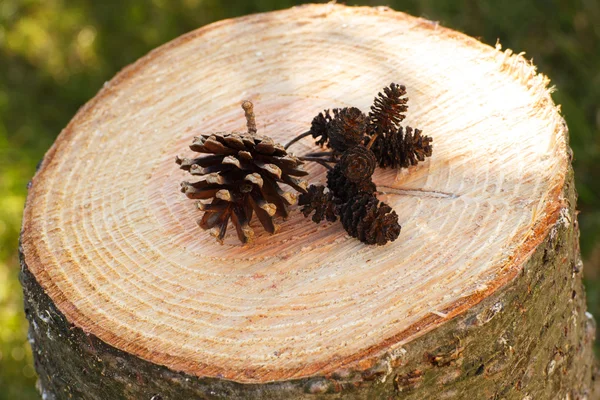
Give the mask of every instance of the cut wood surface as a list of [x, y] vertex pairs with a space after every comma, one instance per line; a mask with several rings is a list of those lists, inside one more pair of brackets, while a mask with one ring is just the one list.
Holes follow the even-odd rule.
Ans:
[[[216, 377], [243, 383], [260, 383], [330, 374], [343, 368], [367, 369], [411, 341], [433, 330], [510, 284], [548, 234], [566, 205], [563, 194], [570, 163], [566, 127], [548, 92], [548, 80], [521, 56], [489, 46], [428, 21], [382, 8], [354, 8], [331, 4], [306, 6], [219, 22], [183, 36], [155, 50], [120, 73], [78, 112], [47, 154], [31, 185], [24, 218], [22, 246], [26, 266], [69, 322], [114, 347], [151, 362], [201, 377]], [[367, 112], [377, 92], [392, 82], [406, 85], [410, 103], [405, 123], [433, 137], [433, 157], [407, 170], [377, 170], [374, 177], [383, 199], [397, 211], [402, 229], [399, 239], [385, 246], [367, 246], [348, 236], [339, 223], [316, 225], [295, 209], [276, 235], [270, 235], [254, 220], [255, 243], [242, 247], [231, 227], [222, 246], [195, 224], [201, 213], [179, 190], [180, 181], [188, 179], [175, 163], [175, 155], [193, 156], [188, 147], [194, 136], [215, 131], [246, 131], [241, 100], [254, 101], [258, 132], [283, 143], [309, 128], [312, 118], [325, 108], [356, 106]], [[307, 164], [312, 183], [325, 182], [325, 170], [319, 164]], [[317, 150], [309, 137], [290, 148], [296, 156]]]

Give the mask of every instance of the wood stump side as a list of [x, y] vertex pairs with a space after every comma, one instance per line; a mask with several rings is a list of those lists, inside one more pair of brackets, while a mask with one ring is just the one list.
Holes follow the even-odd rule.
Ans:
[[47, 400], [77, 398], [94, 400], [115, 399], [294, 399], [336, 398], [351, 399], [477, 399], [481, 398], [582, 399], [591, 398], [591, 383], [594, 358], [592, 347], [595, 335], [595, 321], [586, 308], [574, 207], [576, 198], [571, 172], [565, 190], [568, 205], [541, 246], [536, 250], [519, 275], [512, 283], [467, 312], [427, 334], [385, 355], [377, 365], [365, 371], [342, 370], [328, 376], [261, 384], [242, 384], [215, 378], [199, 378], [162, 367], [116, 349], [69, 323], [36, 281], [26, 265], [22, 263], [21, 279], [25, 294], [25, 311], [30, 324], [29, 340], [32, 345], [43, 398]]

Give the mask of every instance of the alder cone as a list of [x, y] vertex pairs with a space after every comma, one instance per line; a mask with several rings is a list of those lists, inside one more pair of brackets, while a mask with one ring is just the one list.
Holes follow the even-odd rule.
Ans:
[[324, 146], [328, 143], [329, 139], [329, 125], [332, 120], [329, 110], [325, 110], [312, 119], [310, 131], [313, 138], [317, 139], [315, 143], [320, 146]]
[[370, 179], [357, 182], [353, 182], [346, 177], [340, 163], [337, 163], [327, 174], [327, 187], [332, 191], [334, 196], [343, 204], [360, 193], [371, 194], [376, 191], [376, 186]]
[[349, 108], [333, 109], [334, 117], [328, 125], [329, 147], [340, 153], [363, 142], [365, 136], [367, 124], [367, 117], [362, 111], [354, 107]]
[[314, 211], [312, 219], [314, 223], [319, 223], [325, 219], [330, 222], [335, 222], [337, 219], [336, 203], [332, 192], [322, 185], [310, 185], [308, 189], [307, 193], [302, 193], [299, 198], [298, 203], [302, 207], [301, 210], [304, 216], [307, 217]]
[[344, 174], [351, 182], [359, 182], [369, 180], [373, 174], [377, 165], [377, 160], [373, 152], [362, 145], [358, 145], [347, 150], [342, 156], [339, 163]]
[[391, 131], [379, 136], [375, 141], [371, 149], [379, 162], [379, 166], [385, 168], [406, 168], [415, 165], [419, 162], [432, 155], [432, 138], [428, 136], [423, 135], [421, 130], [408, 127], [407, 126], [404, 133], [404, 128], [401, 127], [396, 130]]
[[408, 110], [406, 92], [406, 86], [392, 83], [376, 96], [373, 104], [369, 113], [369, 134], [378, 134], [393, 131], [398, 129], [399, 123], [403, 121], [405, 117], [404, 113]]
[[351, 199], [340, 207], [339, 213], [342, 224], [350, 236], [354, 237], [367, 244], [372, 244], [383, 245], [398, 238], [401, 228], [398, 222], [398, 217], [395, 211], [388, 205], [380, 201], [374, 196], [370, 194], [361, 194]]

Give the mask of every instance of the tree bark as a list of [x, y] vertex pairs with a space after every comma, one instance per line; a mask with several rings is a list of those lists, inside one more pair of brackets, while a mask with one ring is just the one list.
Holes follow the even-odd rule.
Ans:
[[[355, 8], [331, 4], [307, 6], [220, 22], [175, 39], [124, 70], [81, 110], [56, 141], [31, 183], [21, 237], [21, 277], [39, 386], [44, 399], [558, 399], [591, 398], [594, 320], [586, 311], [576, 216], [576, 196], [566, 127], [548, 92], [548, 80], [521, 56], [495, 49], [431, 22], [381, 8]], [[241, 247], [230, 232], [221, 247], [195, 225], [199, 211], [176, 190], [183, 177], [172, 161], [198, 133], [243, 129], [239, 100], [254, 99], [259, 132], [284, 143], [308, 127], [312, 117], [325, 108], [353, 105], [366, 110], [377, 90], [393, 81], [406, 84], [411, 101], [407, 120], [435, 139], [432, 159], [404, 172], [378, 171], [374, 177], [383, 198], [398, 212], [403, 229], [399, 239], [385, 246], [366, 246], [347, 236], [338, 224], [316, 225], [295, 212], [274, 237], [255, 227], [256, 243]], [[308, 137], [297, 143], [298, 154], [316, 150]], [[323, 181], [324, 168], [314, 165], [310, 173]]]

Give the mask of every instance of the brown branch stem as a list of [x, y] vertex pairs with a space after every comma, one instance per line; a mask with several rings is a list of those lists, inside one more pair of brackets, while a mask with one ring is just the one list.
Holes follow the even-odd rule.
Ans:
[[285, 145], [284, 148], [287, 149], [293, 144], [298, 141], [305, 137], [310, 135], [311, 133], [311, 131], [307, 131], [297, 136]]
[[367, 149], [371, 149], [372, 146], [379, 135], [378, 133], [377, 133], [373, 135], [369, 142], [366, 146]]
[[333, 163], [336, 161], [330, 161], [317, 157], [298, 157], [301, 161], [315, 162], [320, 164], [328, 169], [332, 169], [332, 167], [326, 163]]

